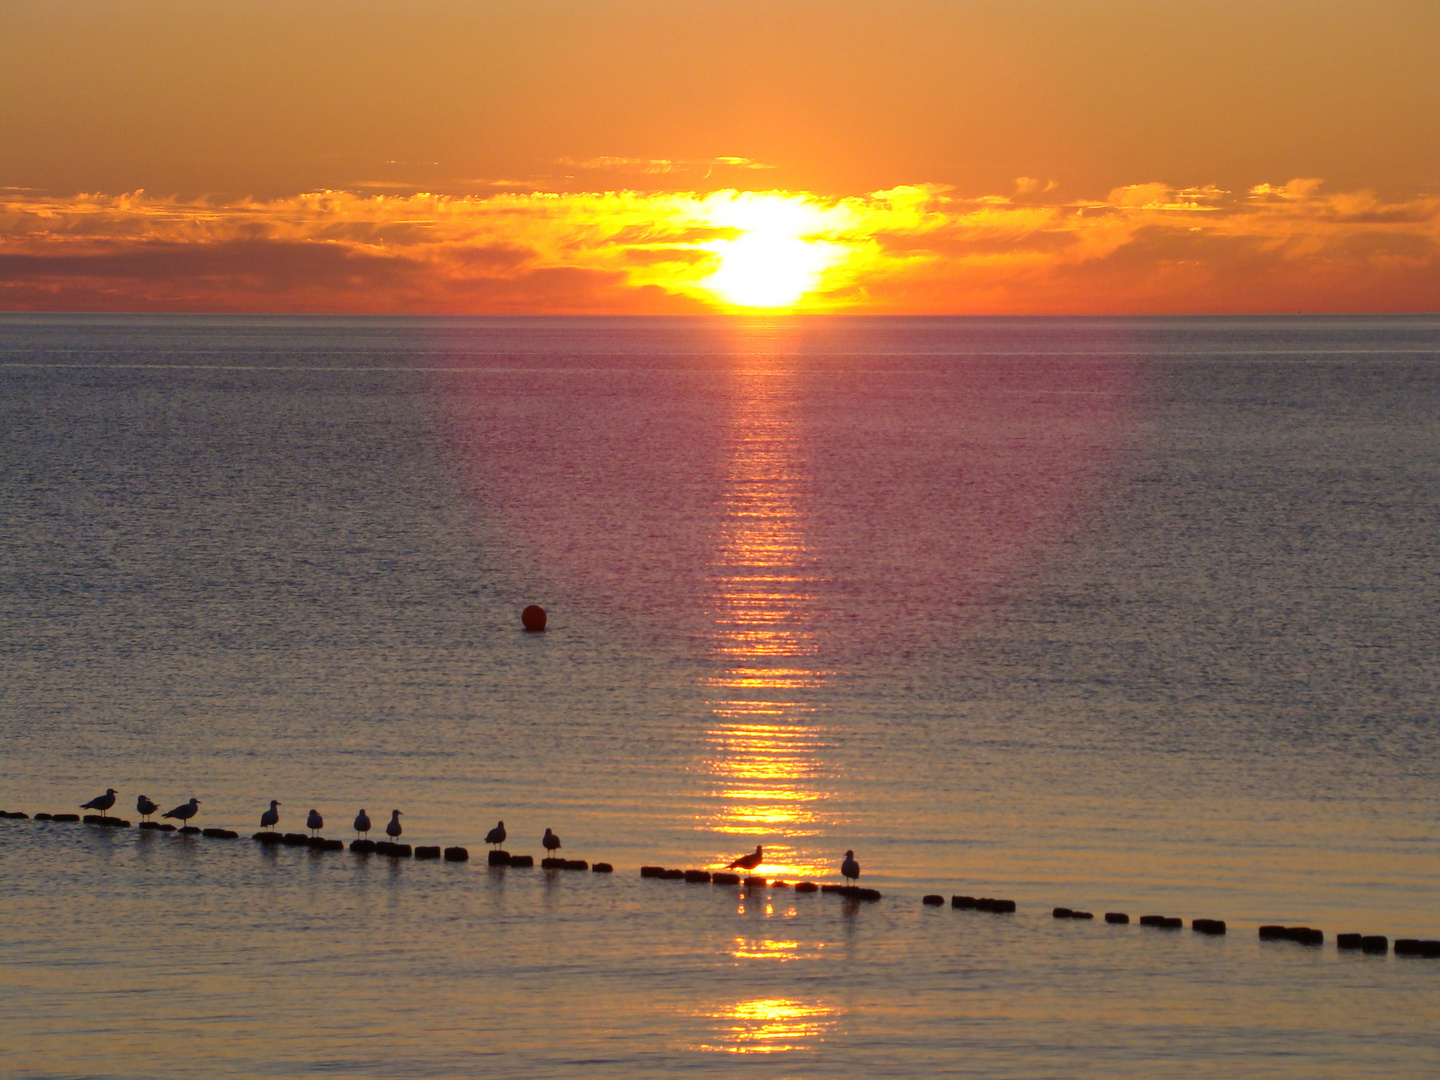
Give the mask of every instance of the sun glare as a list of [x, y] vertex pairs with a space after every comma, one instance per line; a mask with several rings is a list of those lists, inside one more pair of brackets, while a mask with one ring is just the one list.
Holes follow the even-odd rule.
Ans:
[[771, 194], [744, 194], [716, 202], [709, 208], [713, 225], [737, 231], [735, 237], [711, 242], [705, 245], [719, 257], [720, 267], [697, 284], [727, 304], [737, 307], [773, 309], [791, 307], [819, 285], [821, 275], [844, 256], [843, 246], [813, 237], [827, 227], [823, 212], [802, 197]]

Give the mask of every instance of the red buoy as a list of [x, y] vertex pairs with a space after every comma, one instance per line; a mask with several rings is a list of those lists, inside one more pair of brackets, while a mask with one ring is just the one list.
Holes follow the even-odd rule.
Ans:
[[540, 632], [546, 630], [547, 616], [545, 610], [538, 605], [530, 605], [525, 608], [521, 614], [522, 624], [525, 630], [531, 632]]

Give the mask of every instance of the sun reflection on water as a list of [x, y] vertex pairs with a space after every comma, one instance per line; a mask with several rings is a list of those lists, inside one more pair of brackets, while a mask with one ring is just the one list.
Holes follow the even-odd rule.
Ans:
[[701, 1044], [699, 1049], [740, 1054], [773, 1053], [794, 1051], [823, 1040], [835, 1022], [834, 1009], [817, 1002], [808, 1003], [788, 998], [763, 998], [739, 1001], [718, 1011], [702, 1014], [715, 1022], [715, 1033], [720, 1037], [716, 1043]]
[[801, 958], [799, 941], [775, 940], [767, 938], [758, 939], [737, 937], [731, 955], [740, 960], [765, 959], [784, 962]]
[[[825, 873], [834, 859], [799, 842], [837, 823], [822, 753], [827, 742], [814, 694], [831, 674], [820, 666], [815, 617], [818, 559], [806, 535], [806, 463], [796, 410], [799, 397], [796, 375], [778, 363], [762, 332], [753, 337], [734, 373], [728, 465], [719, 541], [712, 569], [713, 655], [717, 669], [704, 681], [714, 722], [705, 735], [710, 750], [704, 767], [714, 784], [715, 809], [697, 824], [718, 837], [743, 837], [765, 846], [764, 873], [795, 878]], [[722, 866], [745, 846], [740, 843], [716, 850], [712, 865]]]

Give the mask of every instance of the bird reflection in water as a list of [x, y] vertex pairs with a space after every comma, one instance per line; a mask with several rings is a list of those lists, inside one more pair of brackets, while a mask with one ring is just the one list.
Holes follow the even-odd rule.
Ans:
[[790, 1052], [806, 1048], [823, 1039], [835, 1023], [834, 1010], [824, 1004], [783, 998], [764, 998], [736, 1002], [718, 1011], [704, 1014], [715, 1023], [714, 1031], [718, 1038], [715, 1042], [702, 1044], [700, 1048], [705, 1050], [744, 1054]]
[[[799, 377], [776, 343], [784, 338], [773, 327], [750, 326], [733, 371], [724, 502], [716, 555], [712, 566], [713, 658], [717, 664], [706, 685], [714, 721], [707, 733], [710, 752], [704, 768], [714, 783], [715, 809], [701, 818], [700, 827], [721, 839], [747, 837], [766, 847], [762, 872], [772, 877], [808, 876], [827, 872], [827, 855], [804, 842], [837, 824], [822, 759], [826, 736], [815, 720], [818, 708], [813, 695], [830, 673], [820, 669], [815, 613], [819, 572], [816, 554], [806, 538], [806, 461], [798, 414], [800, 399]], [[714, 851], [714, 865], [725, 866], [734, 855], [727, 844]]]

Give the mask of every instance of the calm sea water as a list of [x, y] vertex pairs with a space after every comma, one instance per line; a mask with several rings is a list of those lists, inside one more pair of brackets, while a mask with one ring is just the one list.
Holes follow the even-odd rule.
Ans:
[[[252, 831], [272, 797], [294, 831], [314, 806], [339, 838], [362, 805], [379, 821], [401, 808], [408, 840], [471, 847], [503, 817], [511, 851], [537, 854], [549, 826], [572, 857], [614, 862], [614, 876], [385, 860], [30, 821], [0, 821], [0, 1069], [4, 1077], [565, 1076], [754, 1072], [769, 1076], [1430, 1077], [1440, 1071], [1440, 962], [1338, 954], [1336, 931], [1440, 938], [1440, 318], [989, 320], [364, 319], [0, 316], [0, 734], [0, 808], [60, 812], [115, 786], [128, 816], [140, 792], [167, 807], [200, 797], [200, 823]], [[641, 863], [716, 868], [762, 843], [770, 878], [831, 880], [851, 847], [883, 901], [639, 880]], [[1226, 938], [1052, 920], [1054, 905], [1228, 920]], [[1014, 897], [1014, 917], [921, 907], [927, 892]], [[1326, 949], [1257, 942], [1264, 921], [1325, 928]], [[546, 606], [549, 631], [523, 634], [520, 608]]]

